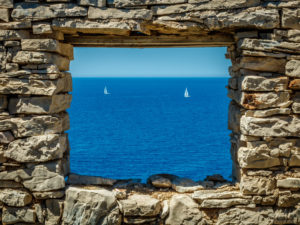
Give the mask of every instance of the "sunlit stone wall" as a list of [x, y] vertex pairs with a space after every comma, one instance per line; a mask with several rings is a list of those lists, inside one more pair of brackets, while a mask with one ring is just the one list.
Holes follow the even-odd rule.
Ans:
[[[0, 0], [0, 216], [1, 224], [43, 224], [50, 225], [65, 224], [108, 225], [131, 224], [166, 224], [170, 225], [229, 224], [243, 225], [300, 224], [300, 31], [300, 1], [294, 0], [125, 0], [108, 1], [102, 0], [38, 0], [26, 1]], [[70, 174], [69, 145], [65, 131], [69, 129], [69, 118], [65, 110], [70, 107], [72, 83], [68, 62], [73, 59], [73, 46], [149, 47], [228, 46], [228, 57], [232, 62], [228, 87], [228, 95], [232, 100], [229, 106], [229, 127], [232, 131], [231, 140], [231, 152], [233, 163], [233, 181], [227, 181], [218, 175], [211, 175], [201, 182], [166, 174], [152, 175], [145, 185], [136, 180], [119, 180]]]

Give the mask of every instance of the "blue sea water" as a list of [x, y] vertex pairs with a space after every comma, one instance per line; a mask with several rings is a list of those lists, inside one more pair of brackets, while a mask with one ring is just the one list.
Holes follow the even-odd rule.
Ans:
[[[73, 100], [69, 111], [72, 128], [68, 131], [71, 149], [71, 172], [86, 175], [100, 176], [119, 179], [140, 178], [145, 181], [150, 175], [158, 173], [168, 173], [197, 180], [204, 179], [207, 175], [222, 174], [226, 179], [230, 179], [231, 171], [229, 132], [227, 128], [227, 117], [229, 100], [226, 95], [227, 78], [73, 78]], [[182, 97], [187, 86], [191, 97], [187, 98]], [[110, 95], [103, 95], [104, 86], [107, 86]]]

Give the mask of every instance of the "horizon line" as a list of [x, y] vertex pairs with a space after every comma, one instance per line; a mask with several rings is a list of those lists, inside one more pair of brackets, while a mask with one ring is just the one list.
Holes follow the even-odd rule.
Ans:
[[76, 76], [72, 75], [73, 78], [227, 78], [231, 77], [229, 75], [227, 76]]

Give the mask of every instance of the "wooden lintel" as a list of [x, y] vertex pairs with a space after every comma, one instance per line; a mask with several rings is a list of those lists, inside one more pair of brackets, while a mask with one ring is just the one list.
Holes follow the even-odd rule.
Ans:
[[141, 48], [146, 48], [169, 47], [213, 47], [228, 46], [233, 45], [234, 41], [232, 36], [227, 34], [221, 34], [216, 35], [196, 36], [178, 36], [174, 35], [152, 36], [81, 36], [65, 36], [65, 41], [71, 44], [76, 47], [118, 47]]

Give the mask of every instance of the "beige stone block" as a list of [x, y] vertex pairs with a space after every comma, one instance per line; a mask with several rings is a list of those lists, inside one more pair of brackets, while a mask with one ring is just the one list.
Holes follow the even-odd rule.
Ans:
[[52, 34], [53, 32], [52, 28], [50, 23], [42, 22], [38, 23], [32, 25], [33, 34]]
[[67, 148], [67, 139], [66, 135], [54, 134], [49, 134], [47, 135], [35, 136], [22, 139], [18, 139], [14, 141], [9, 144], [7, 150], [5, 150], [4, 155], [7, 158], [15, 160], [17, 162], [34, 162], [32, 163], [41, 162], [45, 162], [62, 158]]
[[300, 16], [300, 10], [298, 9], [283, 9], [282, 12], [282, 24], [283, 28], [289, 28], [296, 29], [300, 29], [300, 24], [299, 20]]
[[115, 7], [119, 8], [126, 7], [144, 6], [147, 5], [166, 5], [179, 4], [188, 2], [188, 0], [116, 0], [115, 2], [114, 0]]
[[69, 65], [70, 61], [67, 58], [54, 53], [44, 52], [24, 51], [19, 51], [13, 59], [13, 62], [23, 65], [24, 64], [51, 64], [55, 65], [62, 71], [68, 71], [69, 69]]
[[300, 128], [299, 124], [300, 122], [300, 118], [297, 116], [276, 116], [264, 118], [259, 118], [243, 116], [242, 115], [240, 123], [240, 127], [242, 134], [246, 135], [264, 137], [290, 137], [288, 136], [295, 137], [300, 137]]
[[287, 115], [291, 114], [292, 110], [289, 108], [272, 108], [274, 109], [258, 110], [249, 110], [245, 111], [244, 115], [248, 117], [253, 117], [262, 118], [269, 117], [277, 115]]
[[2, 222], [6, 224], [28, 223], [35, 223], [36, 221], [36, 214], [34, 210], [28, 207], [19, 208], [9, 207], [4, 207], [3, 209], [2, 218]]
[[101, 8], [89, 7], [88, 16], [89, 19], [132, 19], [151, 20], [152, 18], [152, 11], [147, 9], [126, 9], [106, 8]]
[[300, 77], [300, 60], [292, 60], [288, 61], [285, 67], [285, 72], [287, 76], [298, 78]]
[[257, 71], [263, 71], [274, 72], [284, 74], [285, 72], [286, 59], [282, 59], [267, 57], [242, 57], [240, 64], [240, 67], [246, 69]]
[[24, 39], [29, 38], [29, 32], [24, 30], [0, 30], [0, 41], [7, 41], [20, 40]]
[[0, 190], [0, 202], [2, 202], [9, 206], [18, 207], [23, 207], [31, 203], [32, 201], [32, 196], [26, 191], [14, 189], [4, 189]]
[[287, 77], [277, 77], [275, 78], [271, 77], [271, 78], [260, 76], [244, 76], [239, 78], [239, 84], [240, 90], [245, 91], [277, 91], [275, 92], [287, 90], [288, 82], [289, 81]]
[[258, 177], [242, 176], [242, 178], [240, 184], [240, 188], [244, 195], [270, 195], [274, 193], [274, 190], [276, 186], [276, 183], [274, 179], [273, 178], [263, 177]]
[[0, 21], [9, 22], [9, 10], [7, 9], [0, 8]]
[[42, 95], [51, 96], [56, 94], [69, 92], [72, 91], [72, 79], [70, 75], [67, 75], [63, 77], [56, 80], [44, 80], [28, 79], [6, 78], [0, 78], [0, 94], [19, 94], [38, 95]]
[[56, 113], [64, 111], [68, 108], [70, 107], [71, 99], [71, 95], [66, 94], [62, 94], [60, 95], [55, 95], [51, 97], [29, 97], [11, 98], [9, 101], [9, 106], [8, 106], [10, 114], [49, 114]]
[[47, 199], [46, 202], [46, 212], [45, 225], [55, 225], [60, 224], [60, 222], [63, 212], [63, 200], [53, 199]]
[[13, 3], [15, 2], [12, 0], [0, 0], [0, 4], [1, 8], [13, 8], [14, 7]]
[[282, 188], [300, 188], [300, 178], [294, 178], [290, 177], [290, 178], [281, 179], [277, 180], [277, 187]]
[[73, 53], [73, 46], [69, 44], [62, 43], [56, 40], [50, 39], [26, 39], [21, 41], [22, 49], [22, 50], [29, 51], [37, 51], [37, 52], [41, 51], [50, 52], [54, 52], [67, 57], [71, 60], [74, 58]]
[[101, 8], [106, 6], [106, 0], [79, 0], [77, 1], [79, 5], [88, 6], [93, 6]]

